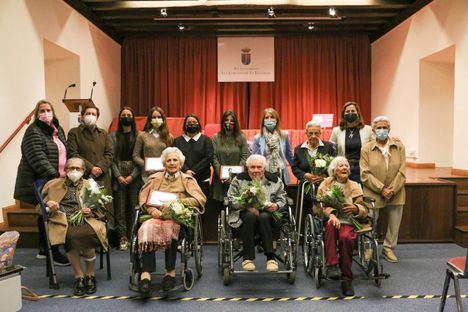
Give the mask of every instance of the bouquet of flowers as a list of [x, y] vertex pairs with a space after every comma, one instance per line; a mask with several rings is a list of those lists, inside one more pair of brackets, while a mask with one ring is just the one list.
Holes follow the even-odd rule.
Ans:
[[329, 166], [334, 157], [330, 156], [327, 154], [322, 154], [317, 152], [315, 156], [314, 157], [310, 156], [307, 152], [307, 159], [309, 163], [311, 169], [311, 173], [317, 176], [323, 175], [325, 174], [326, 175]]
[[181, 202], [176, 201], [169, 204], [167, 209], [164, 210], [162, 215], [163, 219], [172, 220], [176, 223], [187, 226], [187, 227], [194, 228], [195, 224], [194, 216], [195, 216], [193, 209], [189, 207], [185, 207]]
[[[334, 157], [330, 156], [327, 154], [322, 154], [317, 152], [315, 156], [313, 157], [306, 153], [307, 158], [309, 165], [311, 169], [311, 173], [316, 176], [327, 175], [327, 171], [330, 164]], [[305, 189], [305, 193], [311, 196], [313, 196], [312, 191], [312, 184], [308, 184]]]
[[[167, 220], [171, 220], [178, 224], [184, 225], [191, 228], [194, 228], [195, 224], [194, 218], [195, 214], [192, 207], [186, 207], [180, 202], [174, 201], [163, 211], [162, 215], [162, 219]], [[144, 214], [139, 217], [139, 222], [142, 223], [147, 220], [152, 219], [152, 215]]]
[[352, 215], [348, 215], [344, 213], [342, 209], [343, 209], [345, 202], [343, 191], [340, 186], [334, 184], [329, 191], [324, 194], [318, 194], [317, 199], [323, 203], [326, 207], [330, 207], [334, 208], [338, 210], [338, 216], [346, 216], [351, 222], [355, 228], [358, 231], [363, 229], [363, 225], [356, 220]]
[[[256, 180], [253, 180], [243, 185], [239, 195], [233, 198], [241, 205], [245, 207], [254, 208], [260, 211], [264, 209], [266, 202], [266, 195], [263, 187], [260, 181]], [[276, 221], [280, 221], [283, 215], [278, 211], [270, 212], [275, 220]]]
[[[86, 186], [83, 191], [80, 197], [81, 207], [86, 207], [91, 209], [93, 213], [99, 212], [104, 213], [106, 209], [105, 210], [105, 205], [112, 202], [113, 197], [105, 193], [107, 193], [106, 189], [95, 182], [94, 180], [90, 179], [90, 186]], [[84, 216], [81, 209], [71, 215], [69, 221], [71, 225], [76, 226], [81, 226], [84, 222]]]

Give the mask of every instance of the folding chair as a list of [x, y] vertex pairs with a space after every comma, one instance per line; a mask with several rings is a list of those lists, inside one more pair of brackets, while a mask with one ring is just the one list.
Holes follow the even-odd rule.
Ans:
[[[44, 246], [46, 250], [46, 276], [49, 277], [49, 289], [59, 289], [59, 284], [57, 280], [55, 267], [53, 259], [52, 251], [47, 229], [48, 227], [48, 209], [42, 198], [42, 190], [47, 181], [43, 179], [39, 179], [34, 182], [33, 185], [35, 196], [39, 204], [40, 209], [40, 213], [43, 219], [46, 239], [46, 246]], [[106, 258], [107, 278], [109, 280], [111, 279], [110, 256], [110, 248], [108, 251], [104, 252], [104, 249], [101, 245], [100, 250], [100, 264], [99, 269], [103, 269], [103, 258], [105, 252]], [[106, 225], [107, 230], [107, 221], [105, 221]]]
[[448, 267], [446, 271], [446, 274], [443, 291], [441, 298], [441, 303], [439, 311], [444, 311], [444, 309], [450, 282], [450, 279], [453, 279], [454, 283], [455, 295], [457, 305], [457, 309], [459, 312], [463, 310], [461, 299], [459, 279], [464, 279], [468, 278], [468, 248], [466, 257], [458, 257], [450, 258], [447, 263]]

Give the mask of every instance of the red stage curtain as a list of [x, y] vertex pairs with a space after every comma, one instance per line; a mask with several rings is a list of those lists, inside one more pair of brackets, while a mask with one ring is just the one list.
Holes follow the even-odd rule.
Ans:
[[195, 113], [200, 117], [202, 124], [211, 123], [218, 123], [222, 112], [228, 109], [237, 112], [242, 128], [259, 129], [260, 117], [264, 108], [273, 107], [278, 110], [282, 119], [282, 127], [286, 129], [302, 129], [313, 113], [335, 113], [334, 125], [338, 123], [337, 117], [344, 102], [353, 101], [360, 103], [365, 120], [370, 121], [370, 46], [368, 38], [362, 35], [336, 36], [313, 35], [311, 36], [279, 36], [275, 38], [275, 82], [239, 83], [217, 83], [217, 38], [172, 37], [144, 38], [126, 38], [122, 48], [122, 105], [132, 106], [138, 115], [146, 115], [149, 108], [155, 105], [161, 106], [170, 117], [182, 117], [189, 113]]

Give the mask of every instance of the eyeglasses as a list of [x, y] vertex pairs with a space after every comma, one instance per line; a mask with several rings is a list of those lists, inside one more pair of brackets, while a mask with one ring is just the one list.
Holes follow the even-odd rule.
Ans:
[[317, 137], [321, 135], [321, 132], [308, 132], [306, 133], [307, 137], [315, 136]]
[[72, 166], [65, 168], [68, 170], [72, 170], [83, 171], [85, 170], [81, 167]]

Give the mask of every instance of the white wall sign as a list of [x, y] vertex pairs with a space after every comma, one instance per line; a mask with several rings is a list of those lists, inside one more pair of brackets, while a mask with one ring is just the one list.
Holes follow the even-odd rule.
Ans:
[[274, 81], [274, 37], [218, 37], [218, 82], [237, 82], [260, 81]]
[[328, 128], [333, 126], [333, 114], [313, 114], [313, 116], [312, 120], [317, 122], [322, 126], [320, 127]]

